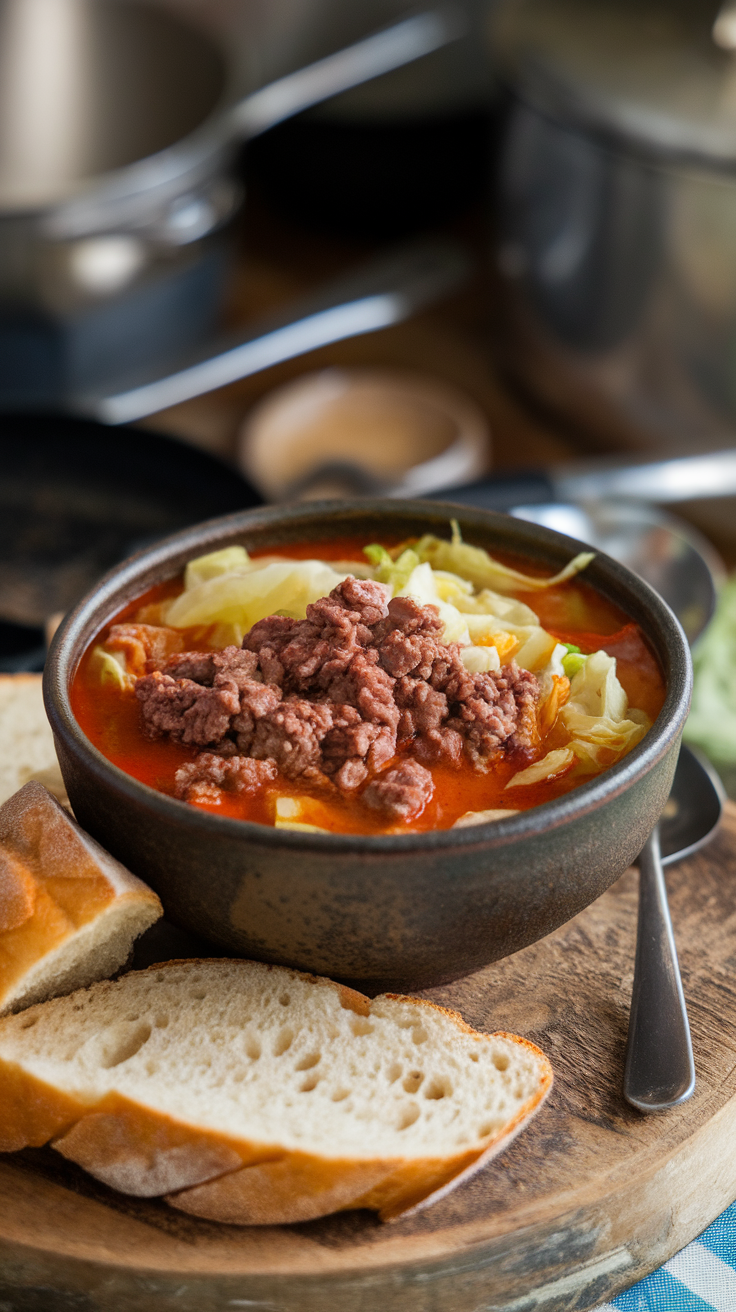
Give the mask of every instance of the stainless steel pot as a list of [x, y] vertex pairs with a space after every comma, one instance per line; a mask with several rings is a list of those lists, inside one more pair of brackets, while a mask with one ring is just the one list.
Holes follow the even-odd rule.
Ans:
[[507, 367], [536, 395], [600, 443], [673, 453], [733, 445], [736, 422], [736, 54], [729, 48], [724, 13], [716, 29], [717, 5], [695, 0], [521, 0], [502, 6], [494, 34], [510, 98], [497, 178], [499, 232], [496, 253], [505, 313], [502, 349]]
[[0, 0], [0, 402], [60, 402], [116, 373], [134, 372], [155, 359], [164, 365], [203, 338], [214, 320], [226, 267], [226, 224], [243, 198], [230, 172], [238, 143], [312, 104], [444, 46], [462, 33], [462, 14], [454, 8], [415, 14], [243, 96], [242, 69], [204, 28], [194, 28], [167, 8], [134, 0]]

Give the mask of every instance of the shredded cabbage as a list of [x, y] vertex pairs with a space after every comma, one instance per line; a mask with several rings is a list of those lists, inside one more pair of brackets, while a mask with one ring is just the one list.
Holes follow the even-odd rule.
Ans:
[[477, 646], [471, 645], [461, 649], [460, 655], [463, 664], [470, 673], [481, 673], [500, 670], [501, 662], [498, 650], [494, 645]]
[[430, 534], [424, 535], [414, 547], [420, 561], [427, 561], [436, 569], [451, 571], [470, 581], [478, 588], [494, 588], [506, 593], [516, 589], [532, 591], [542, 589], [562, 583], [587, 567], [596, 553], [585, 552], [578, 555], [557, 574], [548, 578], [528, 576], [502, 564], [493, 558], [483, 549], [463, 543], [455, 524], [452, 543]]
[[558, 644], [556, 639], [540, 626], [535, 626], [527, 635], [514, 655], [518, 665], [525, 669], [535, 672], [540, 671], [548, 665]]
[[185, 572], [184, 585], [185, 590], [189, 590], [213, 578], [232, 572], [244, 572], [257, 566], [257, 562], [252, 562], [245, 548], [241, 546], [232, 546], [194, 559], [187, 564]]
[[486, 588], [475, 596], [460, 596], [455, 602], [458, 609], [464, 613], [486, 616], [490, 615], [504, 622], [504, 628], [508, 625], [539, 625], [538, 615], [528, 606], [512, 597], [502, 595]]
[[323, 828], [303, 821], [298, 818], [303, 812], [302, 803], [299, 798], [281, 796], [276, 798], [274, 827], [301, 832], [312, 832], [319, 833], [330, 832]]
[[458, 601], [472, 597], [473, 587], [471, 583], [457, 575], [446, 571], [434, 570], [433, 572], [437, 591], [442, 600], [449, 601], [457, 605]]
[[165, 608], [164, 621], [167, 625], [178, 628], [219, 623], [237, 625], [245, 632], [260, 619], [285, 611], [294, 618], [305, 618], [307, 605], [325, 596], [346, 577], [320, 561], [293, 561], [285, 560], [254, 568], [246, 566], [246, 572], [237, 570], [212, 577], [185, 591]]
[[588, 716], [602, 716], [617, 720], [624, 719], [628, 706], [628, 700], [625, 692], [617, 677], [616, 670], [616, 659], [603, 651], [597, 651], [589, 656], [585, 663], [571, 681], [570, 698], [566, 714], [574, 710]]
[[120, 651], [111, 652], [98, 645], [93, 648], [90, 658], [90, 668], [97, 676], [102, 684], [112, 685], [120, 689], [125, 689], [134, 687], [135, 678], [127, 672], [127, 665], [124, 652]]
[[518, 809], [509, 808], [505, 809], [496, 808], [482, 811], [469, 811], [465, 813], [456, 820], [452, 827], [467, 827], [484, 823], [496, 821], [515, 815], [519, 813]]
[[650, 726], [650, 721], [643, 712], [632, 709], [626, 719], [614, 720], [605, 716], [591, 717], [581, 714], [568, 705], [559, 714], [572, 738], [571, 745], [583, 769], [595, 769], [612, 763], [615, 758], [634, 747], [642, 738]]
[[452, 603], [443, 601], [439, 596], [433, 570], [428, 563], [422, 563], [413, 569], [406, 582], [395, 595], [410, 597], [422, 605], [430, 604], [436, 607], [444, 624], [443, 641], [447, 643], [457, 642], [462, 646], [470, 646], [470, 636], [465, 618]]
[[629, 709], [627, 696], [616, 675], [616, 660], [602, 650], [590, 655], [571, 681], [569, 701], [560, 713], [560, 719], [571, 738], [573, 747], [582, 767], [590, 769], [609, 764], [619, 755], [635, 746], [649, 729], [651, 722], [643, 711]]
[[[561, 644], [557, 644], [554, 648], [546, 665], [537, 671], [537, 678], [540, 689], [540, 712], [546, 704], [553, 691], [563, 685], [569, 694], [569, 678], [565, 674], [563, 658], [566, 648]], [[559, 691], [556, 699], [559, 700]]]
[[[587, 657], [573, 644], [561, 643], [542, 627], [533, 609], [510, 594], [512, 588], [538, 590], [564, 582], [587, 566], [594, 554], [581, 553], [553, 578], [536, 579], [504, 566], [484, 550], [464, 544], [455, 522], [451, 543], [427, 534], [414, 546], [401, 549], [396, 558], [379, 543], [364, 548], [370, 566], [355, 565], [355, 573], [389, 585], [393, 596], [409, 596], [421, 605], [435, 605], [444, 626], [443, 641], [458, 643], [465, 668], [472, 673], [495, 671], [513, 656], [521, 667], [536, 673], [540, 686], [539, 725], [542, 735], [559, 723], [563, 744], [515, 775], [505, 787], [528, 786], [575, 768], [583, 772], [601, 768], [635, 745], [651, 725], [644, 712], [629, 708], [627, 696], [616, 674], [616, 660], [600, 650]], [[161, 603], [161, 622], [175, 629], [206, 626], [211, 646], [240, 645], [246, 631], [261, 619], [276, 613], [304, 619], [309, 604], [325, 596], [353, 571], [352, 563], [274, 558], [252, 560], [243, 546], [232, 546], [188, 562], [183, 593], [172, 601]], [[322, 833], [321, 827], [305, 823], [299, 799], [284, 797], [276, 799], [275, 827]], [[121, 655], [96, 647], [92, 656], [101, 680], [127, 687], [130, 680]], [[512, 809], [468, 812], [455, 823], [460, 827], [517, 814]], [[701, 669], [708, 670], [719, 632], [715, 625], [697, 653]], [[713, 710], [708, 700], [716, 675], [701, 678], [701, 710]], [[736, 650], [736, 606], [721, 627]], [[736, 760], [736, 697], [733, 693], [729, 745]], [[697, 697], [688, 735], [698, 741]], [[723, 720], [719, 696], [718, 726]], [[730, 587], [736, 600], [736, 580]], [[716, 651], [722, 660], [722, 640]]]
[[363, 549], [364, 553], [374, 568], [373, 576], [375, 580], [390, 585], [392, 589], [392, 595], [397, 595], [404, 586], [414, 570], [420, 563], [417, 553], [411, 549], [404, 550], [395, 561], [386, 549], [378, 544], [373, 544]]
[[572, 745], [549, 752], [545, 757], [513, 776], [506, 786], [508, 788], [535, 784], [543, 780], [555, 777], [571, 766], [575, 760], [575, 754]]

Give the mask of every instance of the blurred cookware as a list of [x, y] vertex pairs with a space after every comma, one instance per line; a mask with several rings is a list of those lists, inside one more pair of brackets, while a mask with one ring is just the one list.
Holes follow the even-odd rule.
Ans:
[[0, 415], [0, 672], [42, 668], [45, 655], [44, 623], [51, 615], [68, 610], [117, 560], [194, 521], [258, 505], [260, 497], [236, 470], [201, 450], [157, 433], [123, 428], [112, 429], [94, 422], [50, 415]]
[[205, 337], [215, 319], [228, 263], [223, 231], [242, 198], [231, 171], [239, 142], [338, 92], [437, 49], [462, 33], [464, 17], [454, 6], [415, 14], [244, 95], [228, 44], [162, 6], [133, 0], [0, 0], [0, 400], [4, 405], [58, 402], [105, 379], [114, 367], [121, 372], [173, 357]]
[[399, 369], [331, 369], [305, 374], [266, 395], [247, 416], [240, 433], [239, 464], [248, 478], [269, 501], [383, 493], [394, 496], [419, 495], [471, 481], [485, 472], [490, 460], [490, 438], [484, 414], [466, 393], [431, 376]]
[[698, 0], [517, 0], [499, 6], [493, 37], [509, 94], [497, 179], [497, 263], [504, 304], [502, 351], [506, 365], [537, 398], [576, 423], [591, 441], [669, 453], [733, 445], [736, 410], [733, 363], [736, 321], [736, 53], [724, 46], [725, 16], [714, 29], [717, 7]]
[[330, 343], [374, 331], [400, 321], [455, 289], [467, 276], [471, 265], [465, 250], [455, 242], [426, 239], [381, 253], [362, 267], [344, 275], [243, 332], [223, 336], [166, 361], [163, 369], [160, 361], [106, 379], [102, 385], [74, 393], [67, 400], [71, 409], [114, 424], [132, 421]]
[[[257, 182], [271, 209], [302, 226], [330, 234], [385, 239], [427, 229], [463, 213], [487, 193], [488, 159], [497, 112], [498, 90], [484, 36], [489, 7], [488, 0], [454, 0], [466, 16], [467, 30], [460, 39], [417, 61], [376, 78], [290, 120], [263, 134], [248, 147], [246, 177]], [[325, 33], [345, 19], [344, 0], [313, 0], [295, 5], [284, 0], [291, 20], [291, 40], [306, 63], [316, 35], [324, 43]], [[367, 6], [385, 9], [387, 0], [351, 0], [350, 12], [360, 14], [365, 29]]]

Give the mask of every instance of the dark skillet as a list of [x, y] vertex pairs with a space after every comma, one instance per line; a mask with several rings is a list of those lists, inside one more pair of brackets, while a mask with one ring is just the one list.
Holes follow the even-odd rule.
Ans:
[[174, 438], [125, 427], [111, 428], [103, 424], [50, 414], [0, 414], [0, 671], [42, 668], [45, 654], [43, 623], [55, 612], [64, 612], [94, 585], [102, 573], [139, 548], [199, 520], [260, 504], [261, 499], [236, 471], [221, 461]]
[[187, 559], [236, 541], [249, 547], [288, 548], [289, 543], [347, 534], [364, 536], [366, 541], [432, 531], [447, 537], [449, 516], [457, 516], [466, 540], [492, 549], [513, 550], [556, 572], [579, 548], [579, 544], [550, 530], [492, 512], [440, 504], [386, 500], [318, 503], [282, 508], [264, 508], [198, 526], [144, 551], [109, 574], [68, 616], [51, 646], [44, 681], [46, 703], [70, 800], [82, 825], [161, 894], [168, 918], [230, 951], [358, 982], [365, 991], [427, 987], [471, 972], [544, 936], [598, 897], [639, 854], [669, 795], [691, 688], [691, 664], [683, 633], [669, 609], [649, 586], [609, 557], [598, 555], [586, 574], [590, 582], [641, 625], [663, 667], [668, 687], [664, 707], [647, 737], [617, 765], [563, 797], [497, 824], [411, 835], [367, 836], [302, 834], [215, 817], [149, 789], [108, 762], [85, 738], [71, 714], [67, 687], [89, 638], [123, 605], [156, 582], [179, 573]]

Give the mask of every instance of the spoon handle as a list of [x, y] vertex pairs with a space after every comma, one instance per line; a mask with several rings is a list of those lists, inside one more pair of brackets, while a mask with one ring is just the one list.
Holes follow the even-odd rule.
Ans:
[[687, 1100], [694, 1093], [695, 1075], [691, 1039], [668, 904], [664, 875], [660, 857], [659, 832], [656, 826], [639, 857], [639, 909], [635, 968], [624, 1077], [624, 1097], [642, 1112], [665, 1110]]

